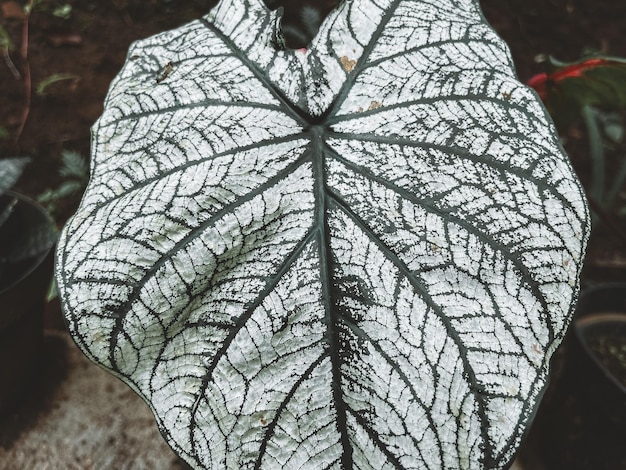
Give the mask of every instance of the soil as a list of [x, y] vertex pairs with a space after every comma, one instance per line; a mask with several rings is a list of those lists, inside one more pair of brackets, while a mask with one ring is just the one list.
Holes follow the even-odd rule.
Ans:
[[[46, 0], [39, 3], [29, 20], [27, 54], [31, 77], [31, 103], [28, 107], [25, 78], [26, 62], [19, 57], [23, 45], [24, 23], [23, 19], [3, 19], [2, 23], [16, 48], [9, 55], [21, 77], [17, 78], [0, 58], [0, 110], [0, 127], [6, 130], [9, 137], [0, 143], [0, 156], [29, 155], [33, 160], [16, 189], [35, 198], [47, 189], [57, 188], [61, 181], [59, 173], [61, 151], [72, 150], [88, 157], [90, 142], [90, 128], [102, 111], [103, 101], [111, 81], [123, 65], [129, 45], [134, 41], [177, 26], [199, 17], [207, 11], [207, 1], [178, 0], [174, 2], [159, 0], [78, 0], [68, 1]], [[60, 226], [73, 213], [80, 199], [78, 194], [65, 200], [56, 216]], [[45, 80], [57, 73], [70, 78], [58, 81], [46, 87], [43, 94], [38, 94], [37, 89]], [[67, 20], [53, 15], [55, 8], [65, 4], [72, 5], [71, 15]], [[27, 109], [28, 114], [25, 126], [16, 144], [15, 139]]]
[[596, 337], [589, 341], [589, 346], [597, 358], [610, 373], [626, 388], [626, 338], [622, 335], [607, 334], [606, 336], [602, 336]]
[[[0, 20], [15, 47], [9, 54], [11, 60], [0, 58], [0, 135], [5, 134], [0, 143], [0, 157], [26, 154], [34, 160], [19, 183], [18, 190], [35, 198], [46, 190], [57, 187], [64, 179], [58, 174], [62, 151], [70, 150], [89, 156], [90, 128], [101, 113], [103, 101], [111, 81], [123, 65], [128, 47], [133, 41], [177, 26], [200, 16], [208, 11], [213, 0], [42, 0], [31, 15], [28, 27], [27, 62], [20, 57], [25, 35], [24, 20], [16, 17], [7, 0], [1, 0], [3, 16]], [[524, 82], [537, 73], [544, 71], [544, 61], [548, 54], [564, 61], [575, 61], [586, 51], [595, 50], [607, 55], [626, 57], [626, 2], [611, 0], [482, 0], [483, 13], [495, 29], [509, 44], [520, 80]], [[626, 217], [618, 215], [626, 205], [626, 192], [622, 191], [616, 206], [597, 215], [582, 279], [583, 285], [619, 280], [626, 281]], [[583, 184], [589, 185], [590, 157], [584, 128], [578, 120], [563, 135], [564, 145]], [[546, 435], [534, 427], [522, 454], [536, 468], [541, 468], [542, 457], [536, 443]], [[60, 227], [73, 212], [81, 199], [78, 193], [61, 200], [54, 215]], [[49, 324], [59, 326], [58, 303], [48, 307]], [[69, 17], [65, 19], [54, 15], [62, 5], [71, 5]], [[56, 74], [63, 79], [50, 84], [39, 94], [36, 89]], [[28, 103], [27, 64], [30, 69], [31, 102]], [[619, 163], [614, 155], [609, 163], [609, 172]], [[624, 145], [613, 150], [626, 155]], [[555, 368], [558, 373], [558, 359]]]
[[[591, 323], [582, 329], [582, 337], [584, 342], [601, 366], [605, 369], [608, 376], [621, 385], [626, 392], [626, 322], [623, 314], [597, 314], [593, 316], [594, 320], [599, 321], [598, 325]], [[584, 323], [579, 320], [578, 324], [579, 330]]]

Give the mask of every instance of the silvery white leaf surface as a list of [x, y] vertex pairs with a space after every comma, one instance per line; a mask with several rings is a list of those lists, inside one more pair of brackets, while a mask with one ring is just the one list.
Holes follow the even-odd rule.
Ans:
[[588, 230], [588, 216], [582, 191], [559, 144], [553, 126], [535, 94], [517, 81], [506, 46], [486, 23], [475, 0], [347, 0], [329, 15], [307, 51], [278, 51], [274, 46], [280, 18], [259, 0], [224, 0], [207, 17], [132, 45], [125, 67], [113, 83], [102, 116], [94, 127], [91, 180], [76, 216], [66, 225], [58, 250], [58, 287], [69, 327], [77, 343], [90, 358], [119, 376], [150, 403], [165, 438], [194, 467], [212, 469], [501, 469], [509, 464], [544, 390], [551, 356], [568, 327]]

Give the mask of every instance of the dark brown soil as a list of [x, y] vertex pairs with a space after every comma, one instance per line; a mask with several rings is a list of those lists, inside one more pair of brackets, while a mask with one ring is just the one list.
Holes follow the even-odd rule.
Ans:
[[[3, 128], [8, 135], [0, 143], [0, 157], [29, 154], [34, 160], [19, 184], [19, 190], [34, 197], [62, 182], [58, 172], [62, 150], [75, 150], [88, 157], [90, 141], [89, 128], [102, 112], [102, 104], [110, 82], [124, 63], [127, 49], [131, 42], [179, 25], [206, 13], [211, 0], [44, 0], [31, 16], [28, 32], [28, 62], [31, 74], [32, 102], [27, 104], [26, 62], [19, 56], [23, 47], [24, 23], [21, 19], [0, 18], [0, 22], [8, 32], [15, 47], [9, 54], [20, 76], [14, 76], [5, 60], [0, 56], [0, 135]], [[596, 50], [608, 55], [626, 57], [626, 2], [611, 0], [482, 0], [484, 14], [496, 30], [509, 44], [520, 79], [524, 82], [533, 75], [544, 70], [542, 60], [549, 54], [566, 61], [577, 60], [585, 50]], [[626, 219], [614, 210], [603, 214], [594, 230], [583, 276], [584, 285], [626, 279]], [[588, 185], [590, 164], [584, 129], [578, 121], [564, 136], [565, 146], [583, 183]], [[537, 443], [546, 436], [536, 425], [522, 453], [533, 468], [543, 469]], [[80, 199], [80, 194], [64, 200], [55, 216], [60, 226], [73, 213]], [[51, 84], [42, 95], [36, 93], [37, 87], [52, 74], [67, 74], [68, 78]], [[73, 6], [70, 17], [64, 20], [53, 15], [54, 8], [65, 4]], [[58, 305], [48, 309], [48, 316], [58, 316]], [[564, 456], [560, 468], [572, 468]], [[622, 193], [619, 203], [626, 208], [626, 194]], [[19, 128], [25, 118], [25, 126], [18, 139]], [[569, 441], [566, 435], [562, 440], [565, 446]], [[48, 322], [57, 325], [57, 319]]]
[[[600, 365], [605, 369], [607, 376], [621, 384], [624, 390], [626, 390], [626, 323], [623, 319], [624, 313], [620, 314], [616, 314], [613, 318], [606, 319], [607, 314], [599, 314], [592, 317], [595, 320], [599, 320], [600, 325], [596, 327], [593, 323], [582, 329], [584, 342]], [[579, 329], [584, 322], [579, 321]]]
[[[35, 159], [18, 185], [22, 192], [35, 197], [47, 189], [57, 187], [60, 180], [58, 174], [61, 150], [74, 150], [89, 156], [90, 128], [102, 111], [103, 101], [111, 81], [123, 65], [130, 42], [177, 26], [200, 16], [207, 12], [206, 1], [179, 0], [170, 2], [159, 0], [81, 0], [65, 1], [47, 0], [40, 3], [31, 16], [29, 24], [28, 60], [31, 76], [32, 101], [29, 108], [26, 103], [25, 63], [20, 56], [23, 33], [23, 20], [3, 18], [2, 23], [9, 33], [15, 46], [10, 55], [16, 68], [23, 75], [19, 79], [14, 76], [4, 61], [0, 60], [0, 110], [0, 126], [8, 131], [9, 138], [0, 142], [0, 156], [27, 155]], [[66, 74], [74, 78], [56, 82], [47, 87], [43, 95], [37, 94], [37, 87], [47, 78], [55, 74]], [[57, 218], [60, 224], [74, 211], [80, 195], [66, 202]], [[54, 7], [69, 3], [73, 7], [69, 19], [58, 18], [52, 14]], [[27, 108], [28, 116], [25, 127], [16, 145], [14, 141]]]

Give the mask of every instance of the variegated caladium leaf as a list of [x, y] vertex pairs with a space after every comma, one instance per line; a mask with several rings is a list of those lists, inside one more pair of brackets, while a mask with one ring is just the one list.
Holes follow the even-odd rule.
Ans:
[[307, 50], [276, 50], [281, 11], [270, 11], [261, 0], [223, 0], [207, 17], [132, 45], [126, 65], [112, 84], [102, 116], [93, 128], [92, 178], [76, 216], [66, 225], [58, 251], [58, 285], [69, 328], [77, 343], [90, 358], [121, 377], [151, 405], [166, 440], [193, 467], [212, 469], [493, 469], [508, 466], [545, 388], [550, 359], [568, 327], [589, 225], [583, 194], [538, 97], [517, 81], [507, 47], [486, 23], [475, 0], [347, 0], [330, 13]]

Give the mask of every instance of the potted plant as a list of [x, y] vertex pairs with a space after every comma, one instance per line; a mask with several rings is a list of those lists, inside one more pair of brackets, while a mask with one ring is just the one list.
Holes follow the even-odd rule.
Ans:
[[576, 316], [563, 352], [559, 357], [560, 371], [556, 376], [540, 414], [540, 421], [534, 430], [544, 460], [549, 468], [570, 468], [574, 470], [583, 470], [591, 468], [603, 470], [622, 468], [626, 465], [626, 453], [623, 445], [623, 437], [626, 433], [626, 283], [609, 283], [583, 289], [576, 311]]
[[43, 332], [43, 308], [52, 277], [52, 247], [56, 239], [56, 230], [54, 222], [46, 211], [29, 198], [9, 190], [20, 175], [28, 159], [24, 158], [10, 158], [0, 160], [0, 413], [4, 412], [19, 396], [33, 375]]
[[547, 107], [558, 129], [566, 136], [571, 124], [579, 120], [584, 126], [589, 148], [588, 156], [591, 173], [586, 192], [593, 214], [598, 218], [597, 222], [606, 223], [611, 232], [625, 241], [625, 236], [616, 219], [623, 215], [623, 210], [620, 206], [619, 196], [626, 182], [626, 164], [623, 160], [620, 147], [624, 140], [624, 129], [623, 114], [626, 109], [626, 59], [619, 57], [609, 57], [594, 55], [572, 63], [563, 63], [551, 57], [546, 63], [550, 71], [534, 75], [527, 83], [534, 88]]
[[[575, 330], [578, 341], [585, 353], [591, 360], [594, 368], [604, 379], [606, 386], [620, 395], [622, 406], [626, 405], [626, 283], [610, 283], [583, 290], [576, 312]], [[626, 414], [621, 421], [626, 424]]]
[[496, 469], [509, 467], [546, 386], [551, 359], [571, 320], [589, 228], [584, 196], [546, 112], [535, 94], [516, 79], [507, 47], [484, 21], [478, 2], [346, 0], [329, 13], [307, 49], [285, 49], [281, 20], [289, 5], [273, 10], [259, 0], [223, 0], [203, 19], [134, 44], [107, 97], [104, 112], [93, 128], [91, 179], [77, 213], [64, 228], [57, 252], [57, 284], [70, 332], [86, 355], [121, 378], [150, 404], [165, 439], [193, 468]]

